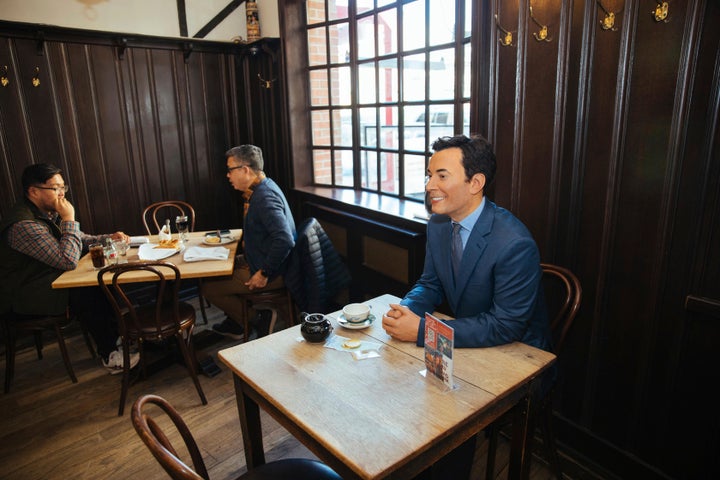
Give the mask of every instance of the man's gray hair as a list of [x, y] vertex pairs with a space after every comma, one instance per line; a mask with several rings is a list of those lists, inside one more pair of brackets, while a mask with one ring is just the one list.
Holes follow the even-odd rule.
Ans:
[[253, 171], [258, 172], [262, 171], [264, 167], [264, 163], [262, 151], [259, 147], [250, 144], [246, 144], [231, 148], [225, 153], [226, 158], [233, 157], [238, 161], [249, 166]]

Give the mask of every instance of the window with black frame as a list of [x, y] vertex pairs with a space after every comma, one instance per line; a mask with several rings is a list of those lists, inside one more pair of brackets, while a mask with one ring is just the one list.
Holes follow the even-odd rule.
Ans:
[[315, 184], [360, 189], [420, 201], [424, 201], [424, 180], [430, 145], [437, 137], [462, 133], [469, 134], [471, 34], [471, 0], [308, 0], [306, 4], [307, 22], [308, 64], [313, 176]]

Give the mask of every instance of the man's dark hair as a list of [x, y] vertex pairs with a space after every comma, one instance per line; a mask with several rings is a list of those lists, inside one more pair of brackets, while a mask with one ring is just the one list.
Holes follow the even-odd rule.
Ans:
[[496, 169], [496, 158], [491, 145], [485, 138], [479, 135], [472, 135], [470, 138], [464, 135], [458, 135], [451, 137], [439, 137], [432, 145], [433, 151], [437, 152], [449, 148], [459, 148], [462, 153], [462, 162], [468, 182], [475, 174], [480, 173], [484, 175], [486, 180], [485, 187], [490, 186], [494, 180]]
[[254, 145], [246, 144], [231, 148], [225, 153], [226, 158], [233, 157], [237, 160], [249, 166], [254, 171], [257, 173], [262, 171], [264, 167], [264, 162], [261, 148]]
[[62, 174], [62, 170], [54, 165], [46, 163], [40, 163], [31, 165], [25, 168], [22, 175], [22, 186], [25, 193], [28, 192], [29, 187], [43, 184], [52, 177], [58, 174]]

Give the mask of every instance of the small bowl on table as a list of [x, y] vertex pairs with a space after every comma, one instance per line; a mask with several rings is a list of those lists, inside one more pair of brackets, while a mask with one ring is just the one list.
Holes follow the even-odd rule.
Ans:
[[342, 311], [344, 319], [348, 322], [353, 323], [360, 323], [365, 322], [370, 314], [371, 307], [365, 304], [361, 303], [352, 303], [343, 307]]

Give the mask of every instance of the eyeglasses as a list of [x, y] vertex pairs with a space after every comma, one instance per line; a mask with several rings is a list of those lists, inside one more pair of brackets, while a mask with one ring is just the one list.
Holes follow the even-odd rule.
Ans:
[[249, 165], [247, 165], [243, 164], [238, 166], [230, 167], [227, 168], [227, 172], [228, 174], [232, 173], [233, 170], [239, 169], [245, 167], [249, 167]]
[[49, 190], [53, 190], [57, 195], [61, 192], [66, 193], [68, 192], [70, 187], [68, 185], [49, 187], [45, 187], [36, 185], [33, 187], [40, 189]]

